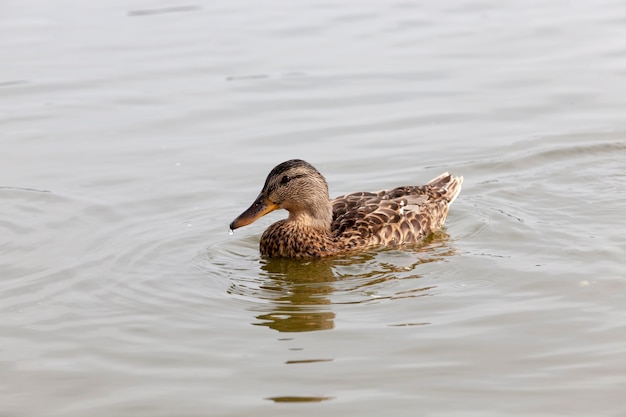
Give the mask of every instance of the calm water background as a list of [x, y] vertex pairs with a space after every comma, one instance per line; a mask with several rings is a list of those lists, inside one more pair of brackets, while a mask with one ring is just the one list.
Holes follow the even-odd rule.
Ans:
[[[622, 1], [462, 1], [427, 2], [299, 1], [159, 2], [152, 0], [94, 2], [8, 0], [0, 8], [0, 416], [378, 416], [382, 412], [396, 416], [625, 416], [626, 382], [626, 7]], [[320, 262], [269, 261], [259, 258], [257, 244], [264, 227], [285, 214], [275, 213], [229, 237], [226, 225], [255, 198], [270, 168], [294, 156], [307, 159], [327, 176], [332, 194], [422, 183], [446, 170], [465, 177], [464, 190], [452, 209], [445, 229], [417, 248], [369, 252]]]

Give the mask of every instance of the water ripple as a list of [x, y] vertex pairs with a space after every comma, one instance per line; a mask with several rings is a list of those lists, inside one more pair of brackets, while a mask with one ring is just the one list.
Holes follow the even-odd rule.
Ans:
[[364, 252], [342, 257], [327, 259], [299, 260], [258, 258], [257, 238], [227, 241], [214, 246], [207, 253], [208, 258], [199, 257], [196, 261], [196, 267], [204, 267], [207, 274], [218, 274], [230, 282], [227, 293], [246, 306], [256, 316], [253, 324], [265, 326], [284, 332], [299, 332], [334, 328], [336, 306], [375, 302], [432, 295], [432, 290], [436, 288], [432, 278], [426, 278], [428, 271], [419, 272], [424, 266], [442, 261], [457, 253], [447, 233], [438, 233], [422, 244], [403, 250], [384, 250]]

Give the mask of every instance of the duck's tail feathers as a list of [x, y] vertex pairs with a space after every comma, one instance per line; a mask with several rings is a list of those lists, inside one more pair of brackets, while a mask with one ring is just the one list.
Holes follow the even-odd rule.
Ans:
[[463, 176], [455, 177], [446, 172], [431, 180], [427, 185], [440, 189], [445, 190], [445, 198], [448, 202], [450, 204], [456, 199], [461, 190], [463, 181]]

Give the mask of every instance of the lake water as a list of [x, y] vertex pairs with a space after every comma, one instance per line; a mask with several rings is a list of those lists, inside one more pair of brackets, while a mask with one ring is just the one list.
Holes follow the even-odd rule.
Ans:
[[[13, 0], [1, 5], [0, 34], [0, 414], [4, 417], [49, 416], [380, 416], [626, 416], [626, 41], [626, 8], [621, 1], [341, 1], [264, 1], [194, 2], [139, 0], [97, 2]], [[253, 201], [271, 167], [290, 158], [305, 158], [326, 175], [332, 195], [423, 183], [446, 170], [465, 177], [463, 191], [450, 210], [446, 228], [420, 245], [402, 250], [375, 250], [318, 262], [260, 259], [257, 243], [264, 228], [286, 214], [274, 213], [230, 236], [227, 225]]]

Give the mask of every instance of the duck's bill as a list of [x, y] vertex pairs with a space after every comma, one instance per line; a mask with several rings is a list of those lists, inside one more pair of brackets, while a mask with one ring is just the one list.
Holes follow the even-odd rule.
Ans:
[[234, 230], [240, 227], [248, 225], [252, 223], [261, 217], [277, 209], [278, 206], [270, 201], [261, 193], [250, 207], [235, 219], [230, 225], [230, 229]]

